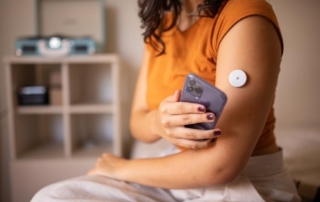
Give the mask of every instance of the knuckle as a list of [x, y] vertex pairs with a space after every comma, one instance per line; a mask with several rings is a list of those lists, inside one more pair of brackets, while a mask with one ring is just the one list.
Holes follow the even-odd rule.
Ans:
[[206, 130], [205, 136], [204, 134], [205, 139], [209, 139], [214, 137], [213, 132], [207, 131]]
[[161, 113], [166, 113], [167, 112], [167, 108], [163, 105], [161, 105], [160, 108]]
[[187, 134], [187, 138], [190, 139], [196, 139], [197, 138], [196, 134], [195, 134], [192, 132], [188, 133]]
[[168, 137], [172, 137], [173, 136], [173, 132], [170, 130], [166, 130], [166, 133]]
[[185, 107], [183, 103], [179, 103], [178, 106], [178, 110], [179, 108], [180, 113], [185, 113], [186, 111]]
[[192, 121], [190, 115], [184, 115], [183, 117], [183, 121], [185, 125], [191, 124]]
[[170, 125], [170, 121], [166, 119], [162, 119], [161, 123], [163, 125], [161, 126], [168, 127]]
[[198, 149], [198, 145], [194, 142], [192, 143], [190, 143], [189, 147], [192, 149]]

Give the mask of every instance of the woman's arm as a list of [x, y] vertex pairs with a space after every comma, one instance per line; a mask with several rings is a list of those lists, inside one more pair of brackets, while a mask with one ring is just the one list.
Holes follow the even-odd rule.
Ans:
[[[213, 146], [197, 150], [189, 150], [176, 154], [162, 158], [127, 160], [109, 155], [104, 155], [90, 173], [104, 175], [116, 179], [138, 183], [150, 186], [177, 189], [181, 189], [201, 187], [227, 183], [233, 180], [243, 168], [251, 155], [257, 141], [261, 133], [265, 123], [274, 98], [275, 91], [281, 58], [281, 49], [278, 35], [274, 27], [271, 22], [264, 18], [256, 16], [252, 16], [244, 19], [237, 23], [227, 34], [221, 43], [219, 48], [218, 57], [216, 86], [226, 93], [228, 97], [228, 102], [220, 119], [218, 125], [224, 133], [216, 142]], [[248, 79], [247, 84], [241, 88], [232, 87], [229, 83], [228, 78], [229, 74], [236, 69], [241, 69], [247, 73]]]
[[149, 111], [146, 101], [146, 93], [147, 89], [146, 88], [147, 70], [150, 56], [148, 51], [146, 49], [143, 56], [141, 69], [138, 78], [136, 85], [135, 93], [134, 95], [131, 113], [130, 122], [130, 129], [133, 136], [139, 140], [146, 142], [153, 142], [158, 140], [162, 137], [158, 135], [154, 132], [154, 127], [155, 117], [156, 111]]

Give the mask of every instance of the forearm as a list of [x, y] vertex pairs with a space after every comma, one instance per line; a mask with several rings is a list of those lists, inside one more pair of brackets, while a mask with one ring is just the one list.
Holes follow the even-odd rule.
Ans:
[[156, 117], [156, 112], [155, 110], [151, 111], [141, 111], [133, 113], [132, 112], [132, 116], [130, 120], [130, 129], [133, 136], [137, 139], [144, 142], [154, 142], [160, 139], [161, 137], [156, 131], [156, 127], [155, 125], [156, 121], [154, 121]]
[[220, 167], [223, 164], [215, 163], [212, 159], [216, 159], [213, 157], [208, 158], [207, 148], [202, 150], [190, 150], [162, 158], [148, 159], [137, 159], [131, 160], [118, 172], [121, 172], [121, 180], [142, 184], [147, 186], [158, 187], [169, 189], [185, 189], [203, 187], [227, 183], [232, 180], [235, 176], [230, 174], [229, 169]]

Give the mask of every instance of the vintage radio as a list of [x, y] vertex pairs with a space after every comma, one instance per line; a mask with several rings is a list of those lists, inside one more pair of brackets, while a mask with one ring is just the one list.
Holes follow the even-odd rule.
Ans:
[[35, 0], [35, 32], [37, 37], [21, 38], [16, 40], [16, 55], [22, 56], [31, 55], [35, 55], [53, 57], [84, 54], [90, 55], [96, 52], [104, 52], [105, 45], [106, 29], [105, 0]]
[[53, 36], [49, 37], [28, 37], [19, 39], [16, 41], [15, 54], [18, 56], [33, 56], [56, 57], [62, 57], [70, 55], [93, 55], [96, 51], [96, 43], [92, 38], [88, 37], [83, 37], [77, 38], [58, 36]]

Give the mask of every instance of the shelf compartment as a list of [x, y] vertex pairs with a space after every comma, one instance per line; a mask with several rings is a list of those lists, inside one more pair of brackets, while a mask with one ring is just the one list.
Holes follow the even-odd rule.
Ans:
[[104, 152], [113, 152], [113, 134], [112, 115], [108, 114], [95, 114], [92, 113], [88, 114], [72, 114], [71, 117], [72, 144], [72, 156], [92, 156], [96, 157], [100, 156]]
[[19, 159], [27, 157], [28, 159], [45, 157], [43, 158], [50, 158], [63, 157], [64, 150], [63, 146], [64, 142], [63, 130], [62, 115], [52, 114], [19, 114], [15, 116], [16, 122], [16, 134], [14, 138], [15, 140], [15, 148], [16, 158]]
[[113, 97], [113, 90], [111, 72], [111, 68], [109, 64], [69, 64], [69, 85], [70, 97], [69, 99], [70, 105], [77, 105], [78, 103], [95, 104], [101, 104], [112, 103]]
[[21, 106], [17, 107], [17, 112], [20, 114], [62, 114], [63, 112], [63, 108], [60, 106]]
[[[50, 83], [50, 75], [52, 75], [52, 73], [60, 73], [61, 75], [61, 66], [58, 64], [14, 64], [16, 65], [12, 65], [11, 71], [12, 79], [12, 88], [10, 89], [10, 93], [12, 93], [13, 97], [14, 106], [20, 106], [18, 103], [18, 93], [20, 89], [21, 88], [27, 86], [43, 86], [48, 87], [49, 91], [51, 86]], [[56, 106], [60, 106], [62, 105], [58, 105]], [[31, 106], [33, 105], [28, 105]]]
[[58, 159], [64, 158], [64, 152], [63, 144], [61, 143], [49, 143], [41, 145], [40, 145], [31, 149], [27, 152], [21, 155], [20, 155], [19, 159], [23, 160], [42, 159], [55, 159], [60, 158]]

